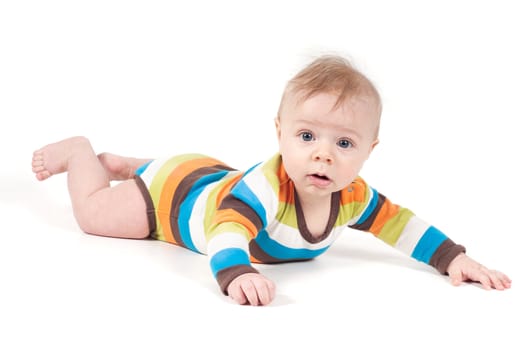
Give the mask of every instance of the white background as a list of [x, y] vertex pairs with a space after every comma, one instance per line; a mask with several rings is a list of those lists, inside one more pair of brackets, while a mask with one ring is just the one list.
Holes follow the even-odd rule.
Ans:
[[[58, 349], [169, 348], [310, 348], [486, 348], [525, 349], [526, 288], [525, 283], [525, 156], [527, 56], [525, 48], [526, 14], [521, 1], [284, 1], [280, 2], [218, 1], [1, 1], [0, 5], [0, 157], [0, 216], [3, 227], [0, 236], [0, 349], [54, 348]], [[377, 85], [384, 101], [380, 143], [362, 172], [367, 181], [394, 201], [409, 208], [467, 247], [469, 254], [489, 267], [502, 270], [513, 278], [513, 288], [505, 292], [485, 291], [476, 285], [450, 286], [447, 277], [392, 250], [363, 233], [349, 231], [326, 254], [312, 262], [262, 267], [262, 271], [278, 283], [278, 295], [271, 307], [257, 308], [237, 306], [221, 295], [210, 274], [206, 258], [161, 242], [109, 239], [82, 234], [73, 219], [63, 174], [38, 184], [30, 170], [31, 152], [44, 145], [75, 134], [89, 137], [97, 152], [107, 151], [138, 157], [155, 157], [185, 152], [204, 152], [241, 169], [268, 158], [277, 149], [273, 121], [285, 82], [317, 54], [338, 53], [345, 55]]]

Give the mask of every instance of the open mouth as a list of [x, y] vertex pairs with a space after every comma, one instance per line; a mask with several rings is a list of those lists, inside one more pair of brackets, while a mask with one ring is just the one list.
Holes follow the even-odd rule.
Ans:
[[331, 184], [331, 179], [325, 175], [317, 174], [312, 174], [307, 177], [310, 179], [311, 184], [321, 188], [325, 188]]
[[317, 179], [323, 180], [327, 180], [326, 181], [330, 179], [327, 176], [323, 175], [316, 174], [312, 174], [311, 176]]

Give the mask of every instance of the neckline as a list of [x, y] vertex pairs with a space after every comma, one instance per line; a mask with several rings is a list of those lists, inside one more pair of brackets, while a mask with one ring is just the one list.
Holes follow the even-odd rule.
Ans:
[[338, 216], [339, 210], [340, 196], [340, 192], [333, 192], [331, 196], [330, 213], [325, 229], [322, 235], [318, 236], [314, 236], [308, 229], [303, 210], [302, 209], [301, 204], [296, 191], [293, 186], [295, 206], [295, 212], [296, 212], [298, 228], [301, 235], [304, 239], [310, 243], [317, 243], [322, 241], [328, 237], [334, 226]]

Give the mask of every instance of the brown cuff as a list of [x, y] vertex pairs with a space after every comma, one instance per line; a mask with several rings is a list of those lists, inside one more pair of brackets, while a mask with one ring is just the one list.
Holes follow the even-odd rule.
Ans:
[[243, 274], [248, 273], [260, 273], [256, 269], [249, 265], [237, 265], [230, 267], [220, 271], [217, 273], [216, 278], [217, 281], [223, 294], [227, 295], [227, 289], [230, 283], [237, 277]]
[[449, 265], [454, 258], [461, 253], [465, 253], [466, 251], [465, 247], [461, 245], [455, 244], [451, 239], [446, 239], [438, 248], [432, 256], [429, 262], [429, 264], [438, 270], [441, 274], [447, 274], [446, 272]]
[[146, 185], [140, 176], [134, 175], [134, 179], [142, 195], [146, 205], [146, 212], [148, 223], [149, 229], [149, 233], [151, 238], [157, 239], [156, 234], [156, 217], [155, 208], [151, 197], [148, 189]]

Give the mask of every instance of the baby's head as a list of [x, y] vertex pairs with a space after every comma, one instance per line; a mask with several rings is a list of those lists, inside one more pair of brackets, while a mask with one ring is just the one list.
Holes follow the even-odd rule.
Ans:
[[284, 92], [277, 117], [275, 121], [280, 151], [286, 172], [294, 183], [299, 195], [306, 196], [316, 195], [317, 198], [341, 190], [350, 184], [357, 176], [364, 163], [377, 143], [381, 111], [381, 102], [379, 94], [369, 79], [352, 67], [348, 61], [338, 56], [324, 56], [315, 60], [289, 81]]
[[374, 137], [376, 139], [378, 135], [382, 108], [381, 98], [377, 90], [371, 81], [360, 72], [353, 67], [348, 60], [340, 56], [332, 55], [325, 55], [316, 59], [295, 75], [287, 84], [284, 90], [278, 112], [278, 119], [282, 118], [284, 109], [290, 108], [294, 108], [317, 94], [324, 93], [335, 95], [336, 97], [334, 108], [336, 109], [349, 102], [355, 99], [365, 100], [377, 109], [375, 120], [372, 121], [375, 126]]

